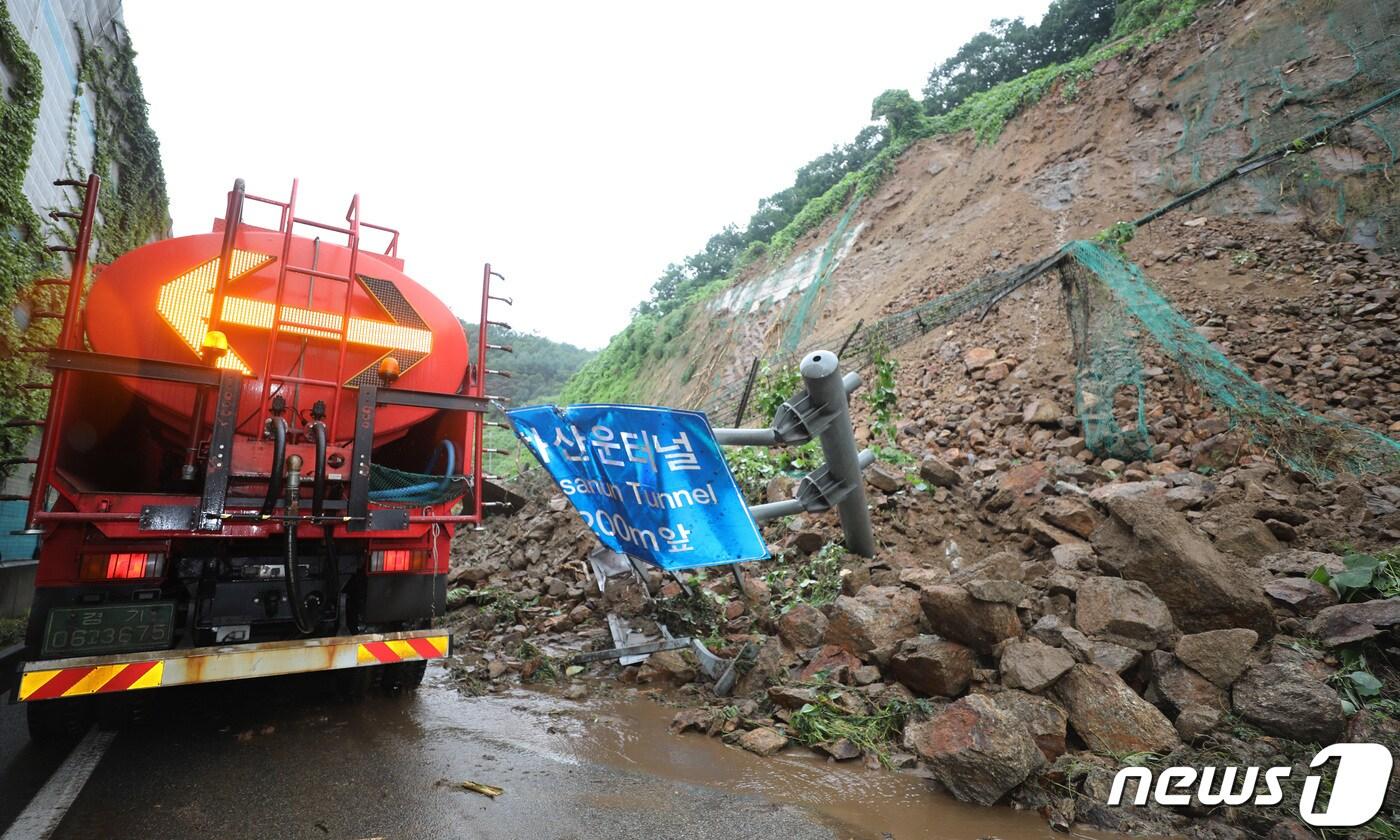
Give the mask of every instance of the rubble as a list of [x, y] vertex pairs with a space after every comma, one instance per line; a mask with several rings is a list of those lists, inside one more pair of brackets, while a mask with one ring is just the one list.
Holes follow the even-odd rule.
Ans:
[[1022, 627], [1014, 608], [1003, 603], [977, 600], [964, 587], [955, 585], [937, 585], [921, 589], [919, 599], [929, 624], [938, 634], [966, 645], [980, 653], [990, 653], [998, 642], [1021, 635]]
[[979, 695], [970, 695], [953, 703], [931, 720], [909, 725], [906, 729], [906, 739], [929, 765], [934, 777], [959, 799], [985, 805], [994, 804], [1046, 762], [1044, 756], [1026, 728], [1015, 716], [1001, 709], [989, 698]]
[[1227, 689], [1250, 664], [1252, 651], [1260, 638], [1255, 631], [1245, 628], [1234, 628], [1181, 636], [1175, 647], [1176, 656], [1183, 663], [1222, 689]]
[[1053, 687], [1054, 695], [1064, 703], [1072, 730], [1096, 753], [1121, 754], [1140, 752], [1167, 752], [1179, 742], [1178, 735], [1169, 720], [1155, 707], [1140, 697], [1116, 673], [1095, 665], [1077, 664]]
[[1272, 610], [1261, 589], [1242, 569], [1219, 552], [1205, 536], [1194, 530], [1187, 520], [1155, 496], [1145, 495], [1108, 497], [1105, 504], [1112, 515], [1094, 535], [1094, 545], [1101, 557], [1112, 558], [1112, 564], [1123, 576], [1143, 583], [1169, 607], [1177, 625], [1185, 632], [1246, 627], [1267, 638], [1275, 631]]
[[824, 639], [826, 643], [843, 647], [855, 654], [862, 656], [870, 654], [874, 649], [891, 645], [914, 634], [919, 624], [920, 614], [918, 597], [907, 588], [888, 586], [867, 586], [859, 591], [855, 597], [840, 595], [832, 606]]
[[977, 662], [975, 653], [965, 646], [931, 636], [922, 635], [900, 641], [889, 662], [891, 672], [898, 681], [915, 692], [925, 696], [942, 697], [957, 697], [963, 693], [971, 680]]
[[[792, 716], [829, 696], [852, 721], [899, 721], [904, 751], [846, 737], [811, 744], [833, 759], [879, 761], [936, 779], [962, 800], [1038, 808], [1058, 824], [1078, 821], [1147, 835], [1239, 837], [1235, 810], [1156, 812], [1101, 807], [1123, 757], [1146, 752], [1188, 760], [1193, 745], [1220, 751], [1240, 766], [1260, 766], [1386, 720], [1383, 704], [1347, 717], [1342, 697], [1360, 644], [1387, 652], [1396, 644], [1400, 598], [1323, 582], [1348, 570], [1341, 551], [1385, 552], [1400, 543], [1400, 476], [1314, 480], [1276, 462], [1165, 366], [1145, 369], [1146, 419], [1156, 448], [1136, 459], [1087, 451], [1075, 404], [1073, 360], [1057, 345], [1058, 290], [1048, 284], [1007, 299], [1016, 316], [950, 326], [898, 349], [899, 432], [868, 490], [881, 550], [873, 559], [846, 556], [823, 572], [808, 565], [841, 539], [834, 514], [805, 514], [763, 526], [775, 560], [742, 565], [742, 591], [725, 569], [684, 576], [706, 610], [686, 612], [696, 633], [727, 657], [748, 653], [733, 697], [713, 697], [710, 680], [680, 653], [629, 666], [606, 664], [555, 679], [519, 651], [529, 641], [549, 656], [613, 646], [606, 616], [621, 615], [654, 638], [662, 604], [684, 599], [680, 584], [648, 569], [640, 582], [612, 580], [601, 589], [582, 561], [594, 541], [558, 494], [541, 484], [525, 508], [500, 529], [456, 538], [450, 587], [472, 592], [448, 614], [462, 690], [503, 691], [522, 682], [567, 696], [607, 692], [620, 682], [682, 706], [672, 727], [756, 751], [797, 749]], [[1130, 244], [1178, 307], [1257, 380], [1315, 411], [1395, 434], [1400, 418], [1400, 359], [1394, 311], [1400, 268], [1394, 257], [1255, 221], [1204, 217], [1201, 224]], [[782, 474], [758, 481], [755, 498], [790, 499], [796, 481]], [[929, 299], [957, 272], [939, 266], [906, 305]], [[1390, 703], [1396, 683], [1383, 657], [1367, 656]], [[851, 401], [858, 422], [870, 426], [861, 400]], [[1247, 266], [1224, 258], [1248, 253]]]
[[1087, 635], [1139, 650], [1152, 650], [1168, 643], [1175, 633], [1172, 616], [1165, 603], [1154, 595], [1153, 590], [1140, 581], [1111, 577], [1099, 576], [1085, 580], [1077, 589], [1076, 619], [1077, 627]]
[[1008, 641], [1002, 651], [999, 664], [1003, 684], [1010, 688], [1036, 692], [1042, 691], [1052, 685], [1075, 664], [1074, 658], [1064, 650], [1046, 645], [1034, 638], [1023, 641]]
[[1258, 665], [1245, 673], [1234, 686], [1232, 692], [1233, 710], [1246, 720], [1257, 725], [1267, 732], [1300, 741], [1327, 744], [1338, 741], [1342, 736], [1345, 724], [1341, 700], [1335, 690], [1313, 677], [1304, 667], [1289, 663]]

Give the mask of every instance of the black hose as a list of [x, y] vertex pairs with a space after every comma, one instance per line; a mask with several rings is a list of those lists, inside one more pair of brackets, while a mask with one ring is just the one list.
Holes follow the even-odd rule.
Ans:
[[314, 623], [308, 621], [304, 613], [300, 593], [300, 582], [298, 578], [297, 515], [299, 511], [299, 473], [302, 459], [294, 454], [288, 461], [288, 472], [293, 475], [288, 484], [288, 513], [289, 519], [286, 524], [287, 541], [286, 546], [286, 568], [284, 576], [290, 610], [297, 630], [304, 635], [310, 635], [315, 629]]
[[274, 446], [268, 487], [261, 510], [263, 517], [271, 514], [282, 491], [282, 478], [287, 429], [285, 420], [280, 417], [272, 417], [270, 421], [270, 430], [273, 436]]
[[310, 424], [310, 430], [314, 439], [316, 464], [314, 470], [312, 505], [312, 518], [320, 518], [323, 513], [326, 479], [326, 467], [327, 447], [326, 430], [323, 422], [317, 421]]

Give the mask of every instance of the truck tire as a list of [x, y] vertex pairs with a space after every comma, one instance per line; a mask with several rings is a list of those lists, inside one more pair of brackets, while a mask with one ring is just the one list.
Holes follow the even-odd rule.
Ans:
[[358, 702], [364, 699], [368, 693], [379, 668], [375, 666], [366, 666], [353, 668], [341, 669], [334, 672], [335, 687], [337, 696], [348, 702]]
[[75, 741], [84, 734], [93, 722], [92, 708], [89, 698], [65, 698], [26, 703], [27, 722], [31, 739], [38, 743], [61, 743]]
[[427, 664], [426, 660], [400, 663], [386, 666], [382, 682], [385, 692], [392, 694], [415, 691], [422, 683], [425, 675]]

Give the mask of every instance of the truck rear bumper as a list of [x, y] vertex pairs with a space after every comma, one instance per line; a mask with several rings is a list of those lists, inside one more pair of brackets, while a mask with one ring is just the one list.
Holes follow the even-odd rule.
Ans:
[[442, 658], [450, 654], [451, 636], [442, 630], [429, 630], [258, 643], [29, 662], [22, 667], [16, 698], [22, 702], [111, 693], [143, 689], [352, 668]]

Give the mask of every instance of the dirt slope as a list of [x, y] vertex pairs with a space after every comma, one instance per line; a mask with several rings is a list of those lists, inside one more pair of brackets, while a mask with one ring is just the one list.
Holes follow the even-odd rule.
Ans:
[[[1345, 28], [1389, 27], [1388, 39], [1368, 43], [1366, 55], [1396, 47], [1400, 13], [1363, 2], [1276, 4], [1250, 0], [1204, 13], [1197, 23], [1176, 37], [1097, 65], [1092, 77], [1064, 84], [1010, 123], [995, 143], [979, 144], [970, 133], [921, 141], [900, 159], [892, 176], [859, 207], [851, 224], [860, 232], [812, 304], [800, 331], [804, 348], [817, 336], [838, 340], [855, 328], [958, 288], [977, 276], [1042, 257], [1073, 238], [1088, 238], [1116, 221], [1133, 218], [1222, 172], [1255, 147], [1320, 124], [1322, 114], [1339, 115], [1379, 93], [1354, 79], [1362, 50], [1343, 38]], [[1362, 171], [1389, 161], [1385, 134], [1359, 123], [1302, 165], [1288, 162], [1223, 189], [1143, 233], [1127, 252], [1140, 261], [1180, 239], [1173, 225], [1198, 216], [1265, 223], [1287, 237], [1367, 240], [1397, 202], [1396, 189], [1383, 172]], [[800, 291], [735, 312], [712, 302], [676, 342], [684, 349], [648, 370], [645, 392], [655, 402], [707, 406], [717, 387], [743, 378], [753, 358], [780, 352], [805, 294]], [[1171, 296], [1179, 282], [1227, 293], [1263, 279], [1258, 273], [1229, 274], [1211, 265], [1198, 272], [1149, 273]], [[798, 244], [793, 261], [823, 248], [837, 223], [833, 218]], [[1013, 304], [995, 316], [1003, 321], [1036, 323], [1042, 311]], [[738, 287], [756, 286], [783, 268], [759, 264], [747, 270]], [[1270, 111], [1306, 89], [1315, 102]], [[1349, 78], [1354, 89], [1331, 89]], [[899, 352], [912, 364], [918, 354]], [[1242, 240], [1237, 251], [1255, 250]]]

